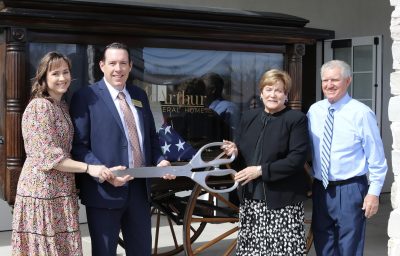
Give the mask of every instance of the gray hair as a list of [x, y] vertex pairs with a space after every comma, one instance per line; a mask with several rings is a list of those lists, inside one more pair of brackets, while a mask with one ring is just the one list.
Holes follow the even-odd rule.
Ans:
[[338, 68], [342, 69], [341, 70], [341, 74], [342, 78], [348, 78], [352, 76], [352, 72], [350, 66], [345, 62], [341, 60], [331, 60], [322, 65], [320, 73], [321, 79], [324, 72], [329, 69]]

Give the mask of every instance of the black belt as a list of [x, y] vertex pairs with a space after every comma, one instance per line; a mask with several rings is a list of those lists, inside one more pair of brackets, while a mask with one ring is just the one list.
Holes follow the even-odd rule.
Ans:
[[[366, 181], [366, 175], [360, 175], [362, 176], [357, 176], [344, 180], [329, 181], [328, 186], [328, 187], [332, 186], [336, 186], [343, 185], [351, 183], [365, 179]], [[322, 181], [317, 179], [313, 179], [316, 181], [322, 183]]]

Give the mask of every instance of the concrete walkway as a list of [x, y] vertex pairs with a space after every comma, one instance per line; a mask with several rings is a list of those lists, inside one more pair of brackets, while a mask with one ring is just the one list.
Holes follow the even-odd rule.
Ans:
[[[388, 239], [387, 232], [387, 223], [391, 209], [390, 198], [390, 194], [382, 194], [381, 199], [379, 213], [367, 222], [367, 229], [365, 251], [365, 256], [387, 255], [387, 243]], [[196, 247], [202, 243], [216, 237], [216, 235], [233, 227], [233, 224], [207, 224], [206, 227], [197, 240], [194, 247]], [[164, 221], [161, 225], [160, 234], [161, 240], [159, 241], [160, 245], [160, 250], [168, 251], [173, 244], [170, 231], [166, 222]], [[223, 250], [227, 247], [229, 243], [233, 241], [235, 234], [234, 234], [223, 242], [215, 245], [207, 249], [205, 253], [200, 254], [206, 256], [217, 256], [222, 255]], [[0, 255], [11, 255], [10, 242], [11, 232], [8, 231], [4, 232], [0, 232]], [[81, 229], [84, 255], [87, 256], [91, 255], [90, 242], [90, 238], [88, 234], [87, 224], [82, 224]], [[175, 226], [176, 230], [177, 240], [182, 242], [182, 230], [181, 226]], [[120, 247], [118, 247], [117, 255], [121, 256], [124, 255], [124, 250]], [[315, 256], [315, 252], [312, 249], [308, 255]], [[175, 255], [186, 255], [182, 252]], [[155, 232], [155, 228], [153, 228], [153, 235]], [[306, 209], [310, 206], [308, 205]]]

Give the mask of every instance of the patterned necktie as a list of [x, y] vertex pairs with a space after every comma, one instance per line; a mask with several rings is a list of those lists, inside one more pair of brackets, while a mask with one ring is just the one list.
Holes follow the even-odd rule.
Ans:
[[137, 128], [133, 113], [125, 99], [125, 95], [123, 92], [119, 92], [118, 97], [120, 107], [122, 111], [124, 120], [127, 128], [128, 130], [129, 140], [131, 147], [133, 155], [134, 163], [134, 167], [138, 167], [142, 166], [143, 162], [142, 154], [141, 152], [138, 134], [137, 132]]
[[322, 145], [321, 158], [321, 168], [322, 182], [324, 187], [327, 188], [329, 182], [328, 178], [328, 174], [330, 167], [330, 161], [331, 147], [333, 132], [334, 114], [333, 116], [334, 109], [330, 107], [329, 107], [327, 116], [325, 122], [323, 137]]

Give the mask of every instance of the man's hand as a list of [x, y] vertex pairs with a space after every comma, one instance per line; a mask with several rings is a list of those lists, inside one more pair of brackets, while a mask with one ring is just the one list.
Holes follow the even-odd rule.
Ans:
[[[122, 177], [118, 177], [114, 176], [111, 178], [107, 179], [108, 182], [114, 186], [117, 187], [123, 186], [125, 183], [129, 182], [129, 181], [134, 179], [135, 178], [129, 175], [126, 175]], [[109, 169], [112, 171], [119, 170], [123, 170], [127, 168], [124, 166], [116, 166]]]
[[[157, 166], [157, 167], [161, 167], [170, 166], [171, 164], [170, 162], [166, 160], [162, 160]], [[166, 180], [172, 180], [176, 178], [176, 176], [171, 174], [165, 174], [162, 178]]]
[[171, 165], [169, 161], [167, 160], [163, 160], [159, 162], [157, 166], [157, 167], [161, 167], [170, 166]]
[[122, 177], [115, 177], [111, 179], [106, 180], [111, 184], [116, 187], [118, 187], [122, 186], [131, 180], [132, 180], [135, 178], [129, 175], [126, 175]]
[[365, 217], [368, 218], [369, 218], [376, 214], [378, 210], [379, 206], [379, 197], [374, 195], [369, 194], [368, 193], [364, 199], [362, 210], [363, 209], [365, 212]]

